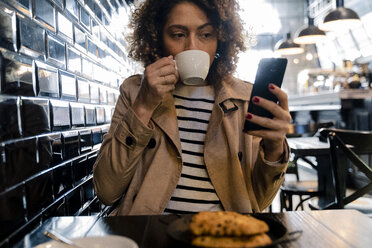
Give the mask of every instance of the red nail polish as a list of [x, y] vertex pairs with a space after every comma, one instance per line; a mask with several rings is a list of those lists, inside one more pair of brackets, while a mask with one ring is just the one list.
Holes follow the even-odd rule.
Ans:
[[273, 90], [275, 89], [275, 86], [272, 84], [270, 84], [269, 87], [272, 91]]
[[259, 103], [259, 98], [255, 97], [253, 98], [253, 102], [258, 103]]
[[246, 119], [252, 119], [253, 116], [251, 114], [247, 114], [246, 117]]

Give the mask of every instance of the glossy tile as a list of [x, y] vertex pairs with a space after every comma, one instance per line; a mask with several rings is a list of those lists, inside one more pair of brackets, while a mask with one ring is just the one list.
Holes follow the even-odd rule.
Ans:
[[103, 139], [105, 134], [107, 134], [109, 130], [109, 125], [106, 125], [102, 127], [101, 129], [102, 137], [102, 141]]
[[[93, 200], [93, 199], [95, 195], [94, 188], [92, 180], [90, 180], [85, 184], [84, 184], [83, 188], [83, 192], [84, 200], [85, 202]], [[88, 163], [92, 163], [89, 161], [85, 162]]]
[[38, 137], [38, 145], [39, 159], [39, 163], [44, 164], [49, 164], [49, 167], [51, 167], [58, 164], [62, 162], [63, 159], [62, 154], [62, 146], [61, 133], [57, 132], [59, 133], [52, 133]]
[[105, 122], [105, 108], [102, 106], [97, 106], [96, 108], [97, 124], [104, 124]]
[[86, 125], [89, 126], [96, 125], [96, 120], [95, 107], [91, 105], [86, 105], [85, 108], [85, 117]]
[[20, 103], [21, 107], [21, 111], [22, 129], [23, 137], [33, 136], [49, 132], [51, 131], [50, 112], [49, 104], [49, 100], [47, 99], [23, 98], [22, 98]]
[[97, 21], [96, 22], [93, 18], [92, 21], [92, 33], [95, 37], [99, 39], [100, 37], [100, 26]]
[[103, 87], [101, 87], [99, 93], [100, 103], [103, 104], [107, 104], [107, 90]]
[[61, 99], [68, 100], [76, 101], [77, 99], [77, 89], [75, 76], [72, 74], [71, 74], [64, 72], [60, 72], [60, 79], [61, 95]]
[[99, 88], [98, 84], [94, 83], [90, 83], [90, 102], [93, 103], [99, 103], [100, 99], [100, 95]]
[[64, 68], [66, 63], [65, 59], [66, 61], [65, 43], [48, 33], [47, 36], [47, 60], [51, 62], [60, 67]]
[[76, 185], [78, 184], [89, 175], [87, 163], [87, 158], [84, 158], [80, 160], [75, 160], [72, 165], [73, 171], [73, 176], [75, 184]]
[[80, 73], [81, 71], [81, 61], [80, 52], [79, 52], [75, 49], [68, 46], [67, 53], [67, 69], [70, 71]]
[[105, 106], [105, 123], [111, 123], [113, 113], [114, 109], [114, 107], [109, 106]]
[[19, 32], [20, 52], [36, 58], [41, 58], [44, 56], [45, 52], [45, 37], [44, 30], [35, 24], [32, 23], [29, 19], [25, 18], [18, 17], [17, 19], [19, 24]]
[[60, 166], [59, 166], [52, 171], [53, 179], [52, 183], [53, 187], [53, 193], [55, 198], [58, 198], [65, 194], [68, 190], [72, 189], [73, 180], [72, 177], [72, 171], [71, 162], [67, 162], [69, 163], [65, 163]]
[[85, 117], [84, 106], [83, 104], [70, 102], [71, 114], [71, 123], [73, 127], [85, 126]]
[[82, 69], [83, 75], [84, 73], [87, 77], [94, 78], [93, 71], [93, 64], [91, 60], [86, 57], [82, 57]]
[[30, 9], [31, 5], [30, 7], [30, 1], [28, 0], [14, 0], [21, 5], [23, 7], [27, 9]]
[[60, 94], [59, 91], [58, 76], [57, 69], [43, 63], [41, 63], [37, 62], [36, 67], [36, 78], [38, 91], [38, 95], [41, 96], [47, 96], [55, 98], [58, 98]]
[[70, 128], [70, 118], [69, 103], [63, 101], [51, 100], [52, 122], [52, 130], [61, 130], [65, 129]]
[[0, 96], [0, 142], [12, 139], [19, 138], [21, 135], [21, 128], [20, 121], [19, 117], [18, 98], [14, 97], [8, 97], [1, 95]]
[[3, 240], [18, 228], [19, 228], [26, 223], [25, 217], [26, 213], [26, 209], [25, 209], [23, 204], [24, 194], [24, 186], [20, 185], [14, 189], [0, 195], [0, 240]]
[[66, 0], [65, 4], [66, 8], [74, 17], [78, 18], [78, 5], [76, 1], [77, 0]]
[[79, 131], [80, 143], [80, 153], [82, 154], [86, 152], [91, 151], [92, 147], [93, 147], [92, 142], [92, 134], [91, 129], [84, 129], [86, 130], [81, 130]]
[[92, 136], [93, 146], [100, 144], [102, 141], [102, 137], [101, 128], [97, 127], [93, 128], [92, 129]]
[[[26, 204], [27, 210], [27, 217], [30, 218], [34, 217], [38, 213], [40, 208], [44, 208], [51, 204], [53, 200], [52, 181], [52, 175], [51, 171], [46, 173], [38, 176], [25, 183]], [[40, 164], [39, 167], [40, 169]]]
[[88, 53], [94, 57], [95, 58], [97, 58], [98, 55], [97, 46], [92, 40], [88, 38], [87, 41]]
[[88, 81], [84, 80], [78, 78], [77, 82], [78, 84], [78, 101], [83, 102], [89, 102], [90, 100], [90, 95], [89, 91], [90, 89]]
[[62, 133], [63, 151], [63, 156], [64, 160], [72, 158], [79, 155], [79, 135], [78, 131], [67, 131]]
[[14, 51], [16, 51], [17, 47], [16, 46], [16, 20], [15, 11], [10, 10], [4, 6], [0, 3], [0, 21], [1, 25], [0, 40], [0, 46], [7, 49]]
[[31, 61], [26, 61], [29, 63], [25, 63], [21, 61], [10, 59], [4, 57], [1, 59], [1, 63], [4, 69], [4, 81], [1, 86], [1, 92], [7, 94], [16, 95], [31, 96], [35, 96], [35, 88], [34, 84], [33, 75], [35, 70], [33, 66]]
[[86, 36], [83, 31], [75, 26], [74, 27], [74, 41], [75, 45], [79, 48], [84, 52], [86, 51]]
[[115, 101], [116, 103], [115, 98], [115, 93], [113, 92], [108, 92], [108, 104], [111, 105], [115, 105]]
[[90, 29], [90, 16], [88, 12], [80, 5], [79, 4], [80, 16], [80, 22], [88, 31], [89, 33]]
[[55, 28], [55, 21], [54, 10], [54, 6], [47, 1], [45, 0], [33, 0], [34, 2], [34, 14], [36, 18], [36, 19], [40, 20], [48, 25], [54, 30]]
[[60, 12], [57, 12], [57, 17], [58, 29], [57, 27], [58, 34], [61, 34], [70, 41], [74, 40], [73, 39], [73, 25], [71, 21], [67, 18]]
[[16, 141], [9, 143], [4, 146], [4, 153], [3, 162], [5, 166], [3, 169], [4, 178], [6, 183], [5, 184], [6, 187], [10, 187], [22, 182], [39, 171], [37, 163], [37, 146], [35, 137], [28, 139], [23, 140], [19, 141]]

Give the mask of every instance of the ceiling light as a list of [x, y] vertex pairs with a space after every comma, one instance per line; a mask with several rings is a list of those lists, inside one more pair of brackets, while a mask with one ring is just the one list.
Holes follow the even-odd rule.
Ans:
[[291, 36], [290, 33], [287, 33], [287, 38], [279, 41], [277, 43], [275, 46], [275, 50], [281, 55], [292, 55], [299, 54], [304, 52], [304, 49], [299, 45], [295, 43], [291, 40]]
[[337, 0], [336, 3], [337, 8], [326, 15], [326, 16], [323, 23], [319, 25], [319, 28], [326, 31], [334, 31], [340, 29], [350, 28], [350, 29], [356, 26], [360, 25], [360, 19], [357, 13], [352, 10], [348, 8], [344, 8], [343, 5], [344, 5], [343, 0]]
[[314, 22], [313, 18], [310, 18], [309, 16], [308, 21], [308, 27], [307, 27], [303, 29], [294, 36], [296, 37], [294, 40], [295, 43], [300, 44], [314, 44], [324, 39], [326, 34], [325, 33], [325, 32], [321, 30], [313, 24]]

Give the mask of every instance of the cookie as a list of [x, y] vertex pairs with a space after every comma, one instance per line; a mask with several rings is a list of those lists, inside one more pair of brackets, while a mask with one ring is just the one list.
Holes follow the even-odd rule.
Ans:
[[233, 248], [238, 247], [240, 248], [257, 247], [269, 245], [272, 243], [271, 238], [265, 233], [258, 234], [249, 236], [237, 237], [226, 237], [204, 236], [199, 236], [195, 237], [192, 241], [192, 245], [200, 247], [206, 247]]
[[257, 219], [252, 216], [248, 215], [243, 215], [235, 212], [223, 211], [219, 211], [215, 212], [201, 212], [193, 216], [190, 225], [190, 229], [193, 234], [197, 236], [203, 235], [216, 236], [236, 236], [234, 237], [253, 235], [267, 232], [269, 229], [268, 225], [263, 221]]

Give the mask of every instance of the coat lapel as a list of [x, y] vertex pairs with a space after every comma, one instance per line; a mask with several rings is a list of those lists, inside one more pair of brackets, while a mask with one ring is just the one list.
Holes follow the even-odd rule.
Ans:
[[[216, 97], [205, 140], [204, 157], [206, 165], [209, 175], [223, 205], [226, 210], [238, 209], [243, 212], [251, 211], [251, 206], [247, 197], [248, 193], [236, 184], [244, 184], [244, 179], [239, 170], [234, 169], [233, 164], [239, 164], [238, 157], [238, 150], [235, 156], [232, 144], [240, 142], [233, 139], [240, 139], [236, 135], [240, 131], [234, 130], [235, 126], [231, 126], [231, 120], [224, 123], [224, 117], [231, 118], [231, 114], [239, 109], [236, 104], [236, 100], [249, 101], [251, 85], [235, 79], [231, 78], [216, 86]], [[238, 196], [240, 200], [237, 202], [234, 200], [234, 196]], [[230, 192], [231, 189], [242, 189], [236, 192]], [[243, 103], [238, 105], [243, 106]], [[234, 180], [230, 181], [232, 177]]]

